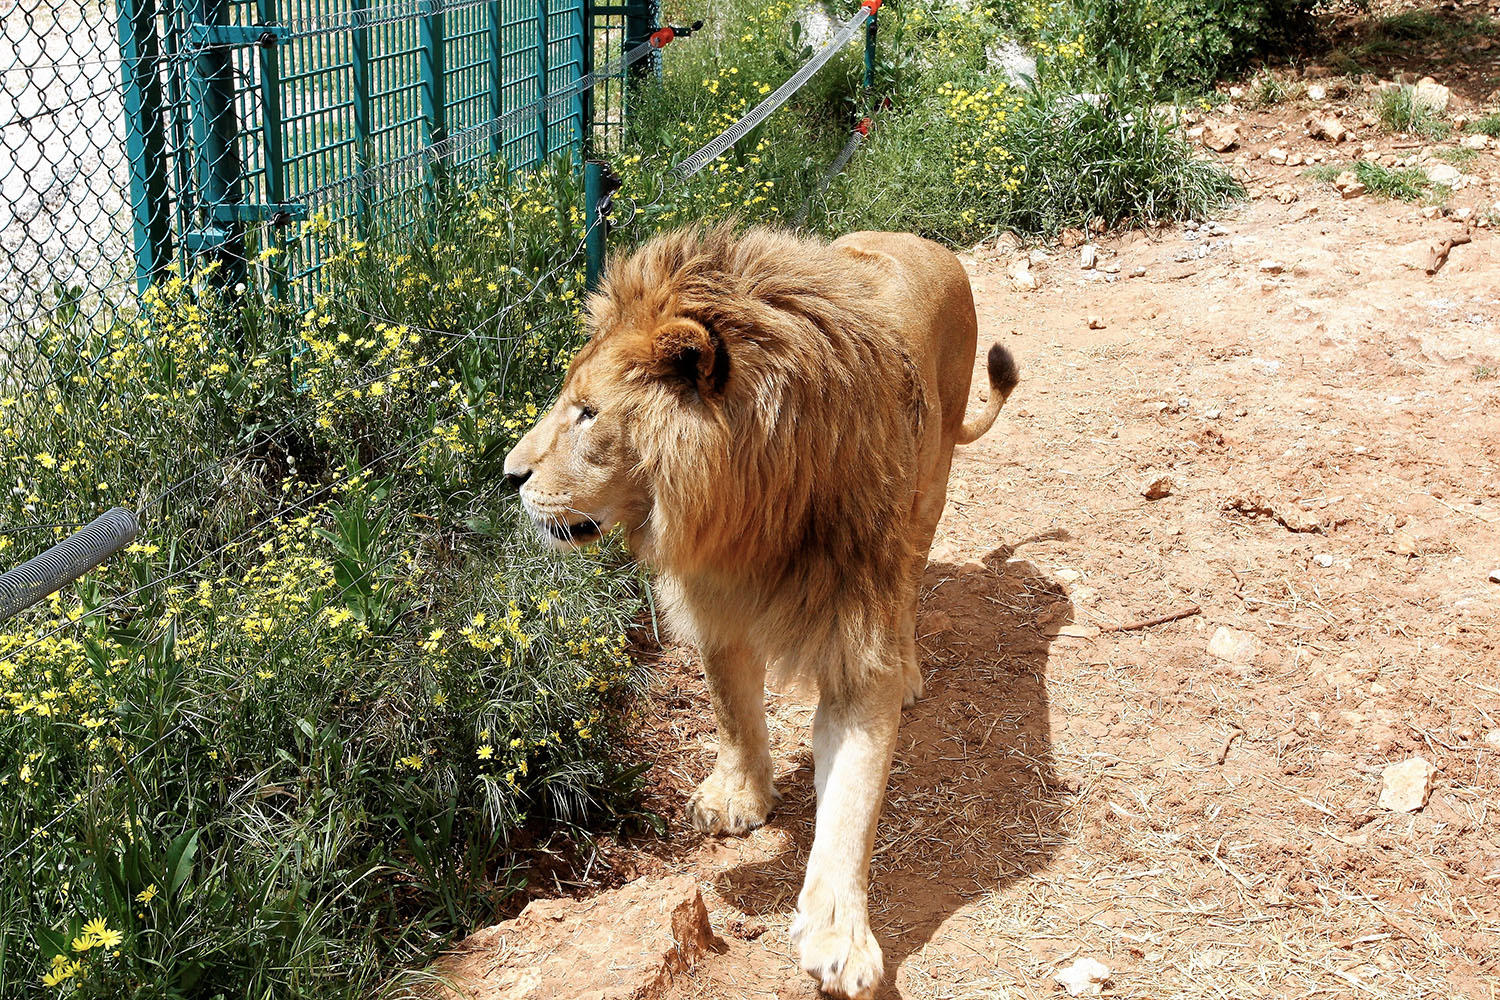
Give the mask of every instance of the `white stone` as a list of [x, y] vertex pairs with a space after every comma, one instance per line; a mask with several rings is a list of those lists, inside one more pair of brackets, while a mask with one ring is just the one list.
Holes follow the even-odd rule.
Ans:
[[1459, 180], [1463, 175], [1461, 170], [1449, 163], [1438, 162], [1426, 165], [1424, 170], [1428, 178], [1432, 183], [1450, 186]]
[[1323, 568], [1328, 568], [1332, 566], [1334, 562], [1333, 555], [1325, 553], [1320, 553], [1314, 557], [1314, 562], [1319, 566]]
[[1399, 763], [1386, 766], [1383, 772], [1383, 786], [1378, 802], [1378, 806], [1392, 811], [1413, 812], [1421, 809], [1426, 805], [1432, 789], [1435, 768], [1423, 758], [1415, 757]]
[[1221, 625], [1210, 638], [1207, 649], [1210, 655], [1227, 662], [1243, 664], [1252, 662], [1264, 647], [1264, 643], [1257, 637], [1251, 633]]
[[1093, 244], [1085, 244], [1080, 247], [1080, 268], [1087, 270], [1092, 269], [1096, 266], [1098, 258], [1098, 247]]
[[1102, 963], [1092, 958], [1083, 958], [1077, 960], [1065, 969], [1054, 975], [1054, 980], [1062, 986], [1070, 996], [1096, 996], [1101, 994], [1104, 984], [1109, 980], [1111, 973], [1109, 968]]

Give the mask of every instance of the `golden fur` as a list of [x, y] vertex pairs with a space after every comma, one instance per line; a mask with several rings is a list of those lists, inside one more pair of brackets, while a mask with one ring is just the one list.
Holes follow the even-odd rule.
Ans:
[[631, 257], [612, 260], [605, 285], [588, 303], [593, 337], [574, 359], [556, 405], [507, 457], [506, 469], [543, 534], [565, 548], [619, 523], [638, 557], [655, 571], [670, 627], [701, 650], [721, 733], [721, 759], [689, 805], [690, 816], [705, 831], [739, 833], [763, 822], [776, 801], [765, 731], [763, 689], [768, 668], [783, 681], [815, 685], [821, 698], [814, 736], [819, 826], [795, 927], [804, 967], [837, 996], [867, 997], [881, 979], [880, 954], [864, 916], [865, 874], [901, 704], [921, 694], [914, 636], [917, 589], [945, 494], [952, 449], [987, 430], [1016, 381], [1014, 363], [998, 344], [989, 354], [991, 397], [983, 415], [963, 424], [978, 328], [967, 277], [951, 252], [905, 234], [857, 233], [828, 244], [777, 229], [720, 227], [659, 235]]

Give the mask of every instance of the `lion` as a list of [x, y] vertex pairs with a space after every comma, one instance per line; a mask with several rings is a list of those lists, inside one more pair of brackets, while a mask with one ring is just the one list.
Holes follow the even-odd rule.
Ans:
[[1019, 379], [1014, 359], [999, 343], [987, 355], [990, 395], [981, 415], [964, 422], [978, 324], [967, 274], [951, 251], [914, 235], [860, 231], [828, 243], [775, 228], [689, 227], [653, 238], [630, 257], [612, 259], [602, 286], [587, 301], [591, 337], [573, 359], [556, 403], [508, 454], [503, 468], [542, 537], [560, 550], [587, 543], [618, 525], [637, 559], [653, 571], [653, 584], [670, 630], [701, 653], [720, 738], [718, 761], [686, 805], [691, 823], [708, 834], [743, 834], [765, 822], [777, 803], [765, 713], [765, 683], [802, 684], [818, 692], [813, 737], [817, 804], [814, 839], [791, 933], [803, 967], [829, 995], [860, 1000], [872, 996], [883, 975], [883, 957], [867, 920], [867, 874], [902, 708], [922, 694], [914, 630], [920, 582], [945, 499], [952, 451], [987, 432]]

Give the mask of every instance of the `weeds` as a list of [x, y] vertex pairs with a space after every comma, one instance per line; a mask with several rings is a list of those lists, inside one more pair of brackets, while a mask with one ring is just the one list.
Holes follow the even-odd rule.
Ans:
[[1467, 148], [1460, 147], [1438, 151], [1435, 155], [1439, 158], [1463, 170], [1467, 170], [1473, 167], [1480, 159], [1479, 151]]
[[1275, 106], [1299, 99], [1307, 94], [1307, 86], [1303, 81], [1263, 69], [1257, 73], [1251, 82], [1247, 94], [1247, 102], [1251, 107], [1264, 108]]
[[1320, 182], [1331, 183], [1343, 172], [1352, 171], [1369, 192], [1379, 197], [1413, 202], [1422, 198], [1433, 186], [1424, 172], [1416, 168], [1389, 168], [1367, 161], [1361, 160], [1351, 164], [1326, 164], [1306, 171], [1306, 175]]
[[1500, 377], [1500, 369], [1494, 368], [1484, 365], [1475, 365], [1472, 370], [1471, 374], [1475, 381], [1484, 381], [1493, 380]]
[[1410, 134], [1426, 138], [1441, 139], [1451, 134], [1451, 126], [1443, 117], [1442, 112], [1422, 98], [1415, 86], [1403, 85], [1377, 92], [1374, 98], [1374, 110], [1383, 128], [1389, 132]]
[[1496, 113], [1469, 123], [1466, 127], [1468, 132], [1483, 134], [1493, 137], [1500, 138], [1500, 113]]

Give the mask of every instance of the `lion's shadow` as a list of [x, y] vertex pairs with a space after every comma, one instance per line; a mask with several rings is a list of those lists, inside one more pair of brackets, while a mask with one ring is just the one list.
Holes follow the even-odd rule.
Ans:
[[[1011, 561], [1014, 547], [1001, 547], [976, 564], [929, 563], [918, 629], [926, 688], [925, 698], [906, 710], [872, 865], [871, 920], [886, 959], [886, 981], [880, 996], [901, 997], [896, 974], [907, 957], [924, 946], [958, 908], [1046, 868], [1062, 841], [1061, 820], [1067, 794], [1054, 772], [1045, 679], [1052, 633], [1073, 619], [1065, 590], [1026, 560]], [[772, 858], [728, 869], [718, 877], [717, 891], [747, 914], [791, 913], [812, 838], [815, 803], [810, 750], [803, 753], [793, 774], [777, 781], [786, 798], [768, 825], [783, 832], [787, 848]]]

